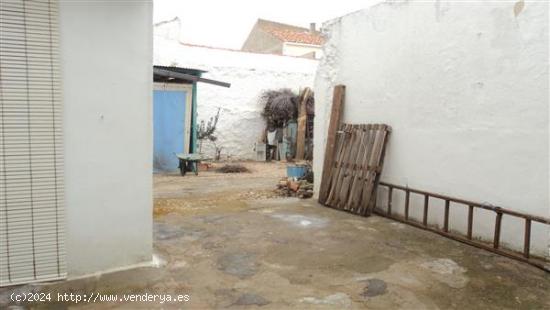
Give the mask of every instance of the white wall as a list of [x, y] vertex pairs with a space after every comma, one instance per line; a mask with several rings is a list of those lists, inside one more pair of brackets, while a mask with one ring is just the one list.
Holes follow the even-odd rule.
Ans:
[[[178, 42], [155, 37], [155, 52], [154, 61], [155, 65], [172, 65], [209, 71], [203, 77], [231, 83], [231, 88], [226, 88], [203, 83], [198, 83], [198, 120], [208, 120], [221, 106], [221, 112], [216, 134], [218, 138], [217, 144], [223, 146], [222, 158], [229, 156], [233, 159], [255, 159], [254, 144], [262, 134], [266, 124], [260, 114], [263, 107], [258, 103], [261, 91], [269, 89], [290, 88], [297, 92], [302, 88], [312, 86], [315, 72], [318, 62], [314, 60], [285, 56], [252, 53], [223, 49], [186, 45]], [[213, 156], [214, 152], [211, 145], [206, 142], [203, 146], [203, 152], [208, 155]]]
[[283, 55], [294, 56], [303, 56], [310, 53], [314, 52], [315, 59], [320, 59], [322, 56], [322, 48], [319, 46], [315, 45], [295, 43], [285, 42], [283, 45]]
[[169, 20], [159, 22], [154, 24], [154, 35], [170, 40], [181, 40], [181, 21], [179, 17], [175, 17]]
[[150, 1], [130, 2], [60, 1], [60, 30], [64, 111], [66, 212], [66, 246], [69, 277], [130, 265], [151, 260], [152, 248], [152, 5]]
[[[357, 123], [384, 122], [394, 127], [388, 147], [382, 180], [480, 202], [485, 202], [535, 215], [549, 217], [549, 154], [548, 3], [527, 1], [522, 10], [512, 2], [489, 2], [428, 1], [418, 2], [395, 1], [382, 3], [328, 22], [323, 26], [329, 36], [315, 81], [316, 106], [314, 170], [318, 189], [321, 174], [332, 89], [335, 84], [346, 84], [344, 122]], [[510, 220], [504, 216], [502, 239], [517, 249], [522, 249], [523, 222]], [[474, 235], [492, 240], [494, 213], [480, 212], [475, 215]], [[532, 246], [535, 253], [548, 255], [549, 230], [534, 224]], [[466, 208], [451, 207], [452, 228], [462, 231], [466, 228]], [[430, 211], [430, 223], [442, 223], [441, 208], [433, 207]], [[418, 199], [416, 217], [420, 218], [422, 201]], [[401, 197], [394, 197], [396, 204], [403, 204]]]

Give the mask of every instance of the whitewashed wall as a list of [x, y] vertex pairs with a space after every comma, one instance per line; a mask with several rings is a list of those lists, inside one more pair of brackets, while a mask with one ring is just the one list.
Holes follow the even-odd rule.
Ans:
[[[347, 88], [344, 116], [344, 122], [359, 123], [384, 122], [394, 127], [388, 147], [382, 180], [475, 201], [489, 203], [539, 216], [550, 217], [549, 190], [549, 153], [548, 2], [527, 1], [523, 6], [513, 2], [443, 1], [399, 1], [385, 2], [328, 22], [323, 26], [329, 36], [316, 78], [316, 107], [314, 168], [318, 189], [321, 174], [332, 88], [336, 84], [345, 84]], [[523, 238], [523, 222], [510, 220], [504, 216], [502, 240], [520, 250]], [[493, 213], [481, 211], [475, 214], [474, 235], [492, 240], [494, 217]], [[532, 250], [539, 254], [548, 255], [550, 240], [549, 231], [535, 224], [533, 230]], [[451, 207], [451, 228], [465, 232], [467, 208]], [[441, 202], [430, 209], [430, 223], [442, 223]], [[417, 207], [416, 217], [421, 218], [422, 199], [413, 201]], [[404, 198], [395, 196], [395, 205], [402, 205]]]
[[60, 1], [60, 32], [64, 118], [66, 218], [66, 243], [68, 274], [71, 277], [119, 268], [150, 261], [152, 256], [152, 1], [130, 2]]
[[[262, 107], [258, 102], [261, 91], [269, 89], [289, 88], [297, 92], [303, 87], [312, 87], [316, 68], [318, 62], [314, 60], [285, 56], [252, 53], [223, 49], [187, 45], [155, 36], [155, 44], [154, 61], [155, 65], [175, 66], [193, 68], [208, 71], [203, 77], [231, 83], [231, 88], [226, 88], [203, 83], [198, 83], [198, 119], [207, 121], [210, 117], [215, 115], [217, 108], [221, 108], [220, 117], [216, 134], [218, 138], [217, 144], [223, 147], [222, 158], [239, 159], [255, 159], [254, 144], [258, 140], [264, 130], [265, 124], [261, 116]], [[211, 144], [205, 143], [203, 147], [203, 152], [211, 156], [215, 155]]]

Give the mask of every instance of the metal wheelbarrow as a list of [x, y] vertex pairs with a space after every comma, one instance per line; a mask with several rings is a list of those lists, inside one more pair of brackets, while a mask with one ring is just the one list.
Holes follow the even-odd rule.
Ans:
[[179, 158], [179, 163], [178, 167], [182, 176], [186, 176], [185, 175], [187, 171], [193, 171], [197, 176], [198, 174], [198, 164], [202, 161], [207, 160], [209, 159], [204, 157], [200, 154], [196, 153], [179, 153], [175, 155]]

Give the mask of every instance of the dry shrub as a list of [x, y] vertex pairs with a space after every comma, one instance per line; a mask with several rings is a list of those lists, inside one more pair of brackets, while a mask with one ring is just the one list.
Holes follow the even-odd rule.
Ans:
[[281, 89], [277, 90], [268, 90], [263, 92], [259, 101], [265, 106], [262, 114], [270, 130], [284, 127], [288, 121], [296, 119], [298, 113], [297, 106], [297, 96], [289, 89]]

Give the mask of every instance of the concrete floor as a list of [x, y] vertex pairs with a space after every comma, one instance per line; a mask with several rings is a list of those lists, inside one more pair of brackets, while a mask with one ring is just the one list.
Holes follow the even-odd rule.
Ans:
[[[379, 217], [364, 218], [320, 206], [313, 199], [274, 198], [271, 190], [280, 176], [284, 175], [284, 164], [248, 164], [255, 173], [229, 176], [209, 172], [194, 176], [155, 176], [155, 250], [157, 267], [141, 268], [104, 275], [96, 278], [62, 282], [51, 285], [25, 286], [0, 292], [0, 309], [8, 293], [13, 290], [62, 291], [118, 293], [138, 293], [189, 294], [190, 302], [181, 304], [125, 303], [80, 304], [72, 307], [97, 309], [176, 308], [245, 308], [280, 309], [284, 308], [319, 309], [371, 308], [376, 309], [550, 309], [550, 275], [536, 268], [414, 228]], [[43, 304], [37, 308], [48, 308]]]

